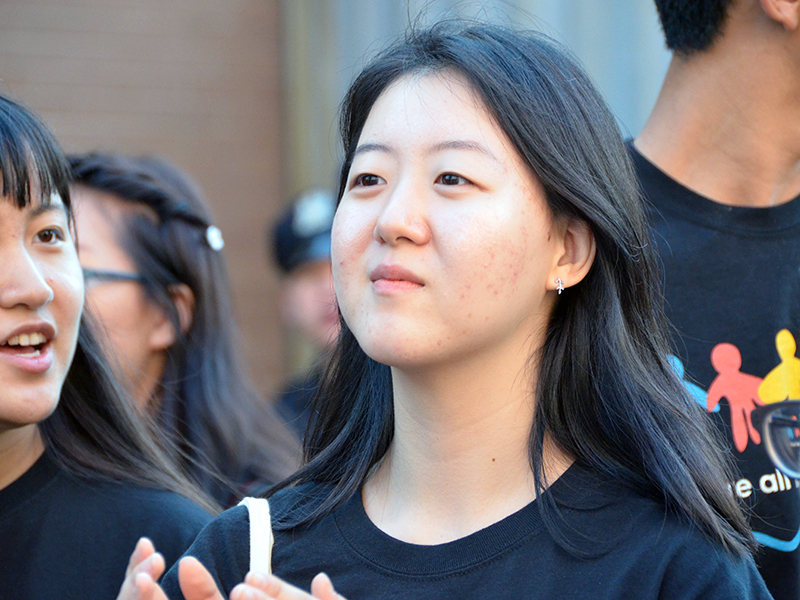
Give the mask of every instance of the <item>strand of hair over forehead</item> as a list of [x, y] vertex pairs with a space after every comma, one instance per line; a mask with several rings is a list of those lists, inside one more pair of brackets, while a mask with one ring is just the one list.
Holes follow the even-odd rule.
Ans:
[[48, 203], [53, 192], [59, 194], [66, 207], [69, 208], [69, 197], [67, 185], [69, 178], [69, 171], [59, 145], [44, 123], [31, 113], [16, 103], [0, 94], [0, 169], [2, 173], [2, 193], [5, 198], [12, 198], [17, 207], [22, 208], [32, 202], [31, 193], [38, 189], [40, 200], [44, 203]]

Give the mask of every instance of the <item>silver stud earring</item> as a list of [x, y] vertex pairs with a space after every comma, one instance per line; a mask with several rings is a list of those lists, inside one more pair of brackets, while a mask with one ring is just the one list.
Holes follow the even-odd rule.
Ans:
[[558, 295], [561, 295], [564, 289], [562, 280], [558, 277], [556, 280], [557, 291]]

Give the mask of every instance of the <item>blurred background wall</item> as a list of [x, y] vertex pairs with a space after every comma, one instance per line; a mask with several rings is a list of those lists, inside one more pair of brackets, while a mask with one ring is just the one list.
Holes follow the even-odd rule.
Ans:
[[351, 80], [365, 61], [405, 31], [410, 23], [423, 24], [454, 17], [485, 20], [544, 32], [570, 48], [605, 95], [627, 136], [640, 130], [653, 104], [667, 68], [670, 56], [664, 45], [653, 0], [286, 0], [283, 5], [284, 62], [286, 105], [285, 156], [292, 162], [287, 183], [294, 191], [310, 183], [322, 185], [337, 175], [339, 156], [336, 110]]
[[652, 0], [123, 0], [0, 0], [0, 91], [23, 101], [49, 123], [68, 152], [96, 150], [160, 154], [187, 170], [202, 187], [225, 237], [237, 312], [243, 331], [243, 348], [259, 388], [266, 393], [274, 390], [303, 354], [282, 332], [277, 312], [277, 275], [265, 252], [265, 227], [290, 197], [309, 187], [334, 187], [339, 157], [335, 112], [348, 83], [364, 61], [413, 23], [426, 23], [445, 17], [480, 18], [543, 31], [570, 46], [607, 98], [627, 135], [636, 135], [649, 112], [668, 63]]

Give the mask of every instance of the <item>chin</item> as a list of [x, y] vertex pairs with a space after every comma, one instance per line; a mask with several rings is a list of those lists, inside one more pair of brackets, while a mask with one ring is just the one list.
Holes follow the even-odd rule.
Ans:
[[402, 368], [413, 368], [436, 362], [443, 348], [437, 348], [432, 340], [436, 339], [436, 334], [422, 324], [419, 319], [377, 319], [369, 322], [355, 322], [356, 328], [347, 324], [363, 351], [374, 361], [393, 367]]
[[[18, 427], [37, 424], [45, 420], [54, 413], [58, 405], [58, 396], [53, 397], [53, 395], [44, 393], [36, 396], [28, 396], [24, 398], [23, 402], [16, 403], [19, 410], [14, 410], [14, 406], [10, 405], [6, 414], [0, 414], [0, 421], [4, 421], [15, 424]], [[14, 403], [12, 399], [9, 404]]]
[[384, 342], [366, 346], [361, 346], [365, 353], [372, 359], [384, 365], [402, 370], [412, 370], [433, 365], [440, 359], [438, 353], [429, 348], [425, 348], [414, 345], [407, 345], [396, 343], [388, 344]]

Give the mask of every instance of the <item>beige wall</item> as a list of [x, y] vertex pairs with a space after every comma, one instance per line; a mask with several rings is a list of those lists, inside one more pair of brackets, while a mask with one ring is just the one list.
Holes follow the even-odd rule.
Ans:
[[202, 187], [225, 237], [237, 311], [243, 330], [245, 347], [258, 386], [265, 392], [282, 378], [283, 362], [275, 297], [276, 281], [264, 251], [264, 225], [282, 205], [280, 35], [280, 4], [279, 0], [4, 0], [0, 4], [0, 91], [22, 100], [49, 123], [67, 151], [109, 150], [130, 153], [159, 153], [190, 172]]

